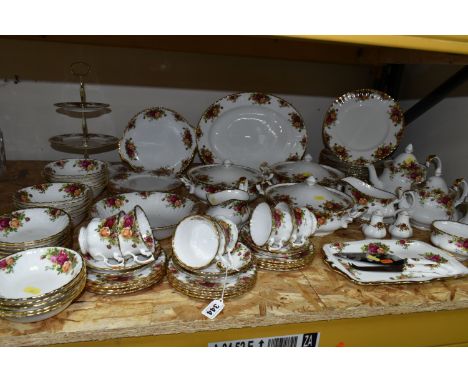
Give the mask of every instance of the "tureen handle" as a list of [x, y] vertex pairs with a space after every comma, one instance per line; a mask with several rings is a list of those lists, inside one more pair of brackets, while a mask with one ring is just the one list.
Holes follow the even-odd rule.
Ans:
[[179, 177], [179, 178], [186, 187], [191, 195], [195, 193], [195, 186], [191, 181], [190, 179], [183, 175]]
[[455, 207], [462, 203], [468, 194], [468, 185], [466, 181], [462, 178], [459, 178], [454, 181], [453, 187], [456, 191], [460, 191], [461, 189], [460, 195], [454, 202], [454, 207]]

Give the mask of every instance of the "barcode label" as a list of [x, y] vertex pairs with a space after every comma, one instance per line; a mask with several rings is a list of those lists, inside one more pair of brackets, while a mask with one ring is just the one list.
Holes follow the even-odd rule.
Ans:
[[287, 336], [269, 337], [237, 340], [207, 343], [209, 347], [318, 347], [319, 343], [320, 333], [307, 333], [303, 334], [298, 334]]

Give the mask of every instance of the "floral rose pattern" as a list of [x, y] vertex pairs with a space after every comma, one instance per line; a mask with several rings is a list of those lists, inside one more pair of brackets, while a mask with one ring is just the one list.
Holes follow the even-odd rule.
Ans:
[[389, 116], [395, 126], [402, 124], [403, 120], [403, 114], [401, 110], [398, 105], [394, 104], [392, 104], [388, 112]]
[[[405, 249], [407, 249], [413, 241], [411, 240], [405, 239], [401, 239], [396, 241], [396, 244], [403, 247]], [[409, 230], [409, 227], [405, 224], [404, 223], [402, 224], [397, 225], [398, 228], [402, 230]], [[405, 227], [399, 227], [401, 226], [407, 226]]]
[[191, 149], [193, 144], [193, 140], [191, 132], [188, 128], [185, 127], [183, 128], [182, 139], [186, 149], [187, 150]]
[[293, 153], [295, 154], [290, 154], [287, 159], [287, 161], [297, 161], [301, 158], [299, 158], [299, 154], [297, 153]]
[[292, 112], [288, 114], [290, 117], [289, 121], [291, 122], [292, 126], [298, 130], [298, 131], [302, 131], [304, 128], [304, 123], [300, 115], [294, 112]]
[[146, 119], [146, 118], [154, 120], [156, 120], [166, 116], [166, 111], [160, 108], [153, 108], [148, 110], [144, 113], [144, 114], [143, 118]]
[[91, 160], [86, 159], [84, 160], [80, 160], [72, 166], [74, 167], [78, 166], [80, 168], [88, 172], [95, 170], [97, 167], [98, 169], [98, 162]]
[[350, 155], [345, 147], [336, 143], [335, 142], [332, 148], [333, 152], [341, 159], [343, 160], [347, 160], [350, 156]]
[[178, 196], [180, 195], [174, 194], [168, 194], [161, 200], [168, 202], [169, 204], [173, 209], [185, 207], [186, 203], [186, 202], [185, 198]]
[[467, 239], [460, 237], [456, 237], [455, 240], [449, 240], [449, 243], [454, 244], [460, 249], [463, 251], [468, 253], [468, 239]]
[[411, 180], [413, 182], [418, 183], [422, 182], [425, 178], [425, 171], [423, 167], [418, 162], [411, 157], [406, 160], [402, 162], [397, 165], [391, 164], [389, 168], [390, 170], [390, 178], [393, 179], [396, 174], [400, 174]]
[[272, 217], [272, 221], [274, 229], [277, 231], [281, 226], [284, 222], [284, 214], [283, 212], [276, 209], [273, 209]]
[[27, 203], [31, 201], [30, 197], [33, 196], [27, 193], [29, 192], [25, 191], [18, 191], [16, 194], [17, 199], [18, 199], [22, 202]]
[[69, 183], [71, 184], [66, 184], [61, 187], [59, 191], [63, 191], [71, 197], [74, 198], [79, 197], [83, 194], [85, 187], [84, 185], [77, 183]]
[[53, 185], [50, 183], [46, 183], [44, 184], [39, 184], [31, 186], [31, 189], [35, 190], [42, 194], [44, 194], [46, 190], [50, 188]]
[[227, 207], [233, 210], [235, 215], [238, 216], [242, 216], [247, 214], [248, 212], [248, 205], [249, 204], [244, 201], [236, 200], [232, 201], [227, 201], [225, 205], [224, 202], [222, 205]]
[[173, 115], [176, 121], [181, 122], [185, 122], [185, 120], [179, 113], [175, 112], [173, 112]]
[[203, 132], [199, 126], [198, 125], [195, 129], [195, 131], [196, 139], [198, 140], [203, 136]]
[[394, 151], [396, 147], [394, 143], [388, 143], [390, 144], [380, 146], [373, 152], [372, 157], [378, 160], [383, 159], [387, 157]]
[[13, 256], [9, 256], [0, 260], [0, 271], [2, 271], [8, 274], [12, 273], [14, 269], [14, 266], [20, 255], [11, 255]]
[[54, 166], [59, 168], [62, 169], [63, 169], [65, 165], [68, 162], [65, 160], [61, 160], [54, 162]]
[[212, 152], [209, 149], [204, 146], [200, 149], [200, 154], [204, 162], [208, 164], [213, 164], [214, 162], [214, 156]]
[[288, 102], [282, 99], [279, 99], [278, 97], [278, 103], [280, 107], [288, 107], [291, 105]]
[[136, 146], [134, 143], [132, 138], [130, 138], [125, 140], [125, 150], [128, 157], [133, 160], [137, 159], [137, 153]]
[[98, 225], [95, 232], [98, 232], [101, 239], [108, 243], [107, 246], [108, 249], [111, 249], [111, 245], [112, 246], [118, 245], [118, 220], [116, 216], [111, 216], [106, 219]]
[[253, 93], [249, 96], [249, 100], [253, 102], [255, 104], [263, 105], [264, 104], [269, 104], [271, 99], [268, 95], [261, 93]]
[[305, 134], [301, 139], [300, 143], [303, 149], [305, 150], [307, 146], [307, 137]]
[[323, 122], [324, 127], [328, 127], [328, 128], [334, 124], [337, 118], [337, 112], [338, 110], [334, 108], [332, 108], [328, 110], [325, 116], [324, 123]]
[[302, 225], [304, 220], [305, 215], [304, 211], [300, 208], [298, 207], [294, 207], [293, 209], [295, 221], [298, 226]]
[[240, 94], [232, 94], [234, 95], [229, 95], [227, 98], [228, 100], [232, 102], [236, 102], [237, 100], [240, 96]]
[[173, 174], [174, 170], [174, 169], [167, 166], [165, 167], [161, 167], [157, 169], [151, 171], [151, 174], [158, 176], [169, 176]]
[[342, 253], [344, 248], [347, 246], [348, 246], [348, 244], [341, 242], [336, 242], [331, 244], [331, 245], [337, 252], [338, 253]]
[[49, 217], [50, 221], [54, 221], [59, 217], [64, 215], [64, 213], [62, 210], [54, 208], [47, 208], [45, 212]]
[[123, 238], [124, 240], [131, 241], [133, 247], [136, 247], [136, 243], [140, 241], [138, 224], [135, 215], [134, 211], [131, 211], [127, 214], [126, 214], [120, 219], [118, 229], [119, 233]]
[[57, 274], [65, 273], [66, 274], [74, 270], [77, 264], [77, 260], [75, 254], [65, 249], [53, 248], [49, 248], [45, 254], [41, 256], [41, 259], [46, 259], [50, 261], [52, 265], [44, 267], [47, 270], [52, 270], [57, 271]]
[[106, 207], [111, 209], [112, 210], [119, 210], [124, 204], [128, 202], [128, 201], [124, 195], [118, 195], [110, 197], [109, 197], [103, 201]]
[[385, 244], [378, 242], [374, 242], [376, 243], [371, 243], [363, 245], [361, 248], [362, 251], [374, 256], [378, 257], [384, 255], [391, 254], [392, 252], [389, 246]]
[[450, 212], [453, 207], [453, 199], [447, 194], [442, 190], [437, 188], [437, 189], [428, 190], [422, 189], [418, 189], [419, 202], [422, 206], [427, 200], [437, 203], [440, 207], [445, 209]]
[[24, 223], [30, 221], [30, 218], [26, 216], [24, 212], [14, 212], [9, 215], [7, 215], [0, 217], [0, 231], [4, 237], [7, 237], [9, 233], [18, 231], [18, 228], [22, 227]]
[[210, 120], [212, 120], [218, 116], [223, 108], [218, 104], [213, 104], [215, 105], [211, 105], [205, 112], [203, 116], [205, 123], [209, 121]]

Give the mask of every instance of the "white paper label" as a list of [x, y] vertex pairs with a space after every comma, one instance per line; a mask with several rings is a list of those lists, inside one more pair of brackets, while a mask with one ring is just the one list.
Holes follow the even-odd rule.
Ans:
[[208, 343], [208, 347], [318, 347], [319, 345], [320, 333], [305, 333], [303, 334], [299, 334], [287, 336], [269, 337], [246, 339]]
[[221, 300], [213, 300], [211, 303], [206, 306], [202, 312], [202, 314], [210, 319], [213, 319], [223, 310], [224, 306], [224, 302]]

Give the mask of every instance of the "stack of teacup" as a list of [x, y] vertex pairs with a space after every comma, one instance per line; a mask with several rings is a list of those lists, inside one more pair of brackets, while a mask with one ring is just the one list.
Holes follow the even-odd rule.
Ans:
[[171, 286], [178, 291], [188, 296], [201, 299], [231, 298], [239, 296], [252, 289], [256, 281], [256, 265], [252, 254], [248, 247], [238, 241], [238, 233], [237, 226], [230, 220], [221, 216], [213, 217], [205, 215], [193, 215], [182, 220], [177, 227], [172, 242], [173, 255], [168, 264], [168, 280]]
[[35, 185], [18, 190], [13, 196], [13, 201], [16, 207], [21, 209], [37, 207], [55, 208], [63, 210], [69, 214], [72, 220], [72, 224], [75, 226], [81, 223], [87, 215], [92, 199], [92, 193], [88, 186], [80, 183], [45, 183]]
[[89, 159], [65, 159], [57, 161], [51, 162], [44, 167], [43, 174], [47, 181], [53, 182], [81, 183], [86, 185], [91, 189], [93, 198], [97, 197], [104, 189], [107, 185], [108, 181], [108, 174], [107, 163], [102, 161]]
[[92, 219], [87, 226], [80, 229], [78, 241], [81, 251], [85, 256], [88, 272], [87, 289], [95, 293], [113, 295], [132, 293], [147, 288], [161, 281], [164, 275], [165, 254], [154, 239], [150, 225], [144, 212], [140, 206], [136, 206], [135, 208], [126, 213], [122, 211], [116, 215], [111, 216], [104, 219], [96, 218]]
[[29, 249], [50, 246], [58, 246], [67, 247], [71, 245], [72, 236], [71, 233], [71, 220], [68, 214], [62, 210], [53, 208], [31, 208], [19, 210], [0, 216], [0, 259], [11, 254]]
[[284, 202], [280, 202], [273, 207], [264, 202], [257, 205], [252, 214], [249, 225], [244, 225], [241, 231], [241, 237], [253, 251], [259, 268], [277, 271], [284, 271], [301, 269], [313, 260], [313, 247], [309, 239], [317, 227], [317, 221], [313, 213], [306, 208], [292, 206]]

